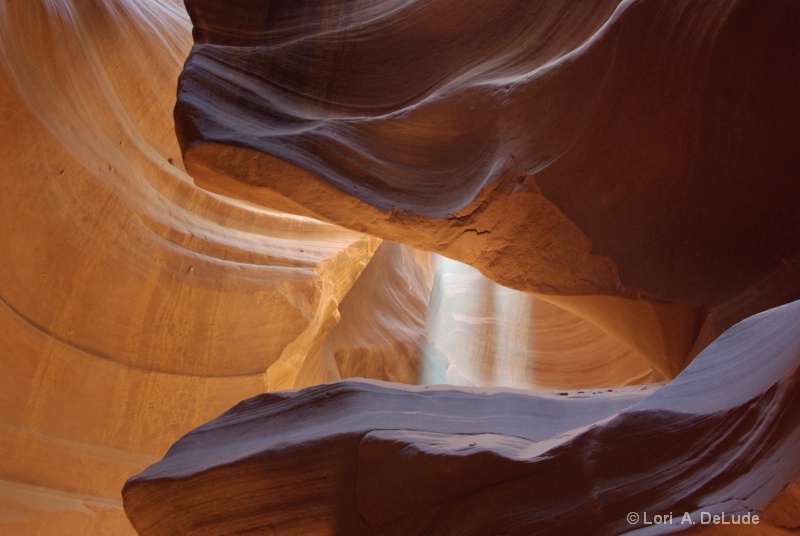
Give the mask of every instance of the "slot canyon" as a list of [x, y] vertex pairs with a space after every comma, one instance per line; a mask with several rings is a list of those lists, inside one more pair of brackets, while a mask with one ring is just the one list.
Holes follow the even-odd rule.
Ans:
[[781, 0], [0, 0], [0, 185], [0, 534], [91, 536], [260, 534], [370, 536], [699, 534], [788, 536], [800, 532], [800, 103], [800, 2]]

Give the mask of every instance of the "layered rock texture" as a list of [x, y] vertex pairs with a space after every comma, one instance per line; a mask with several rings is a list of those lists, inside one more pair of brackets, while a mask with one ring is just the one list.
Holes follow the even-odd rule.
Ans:
[[[0, 534], [133, 534], [123, 513], [119, 491], [127, 478], [157, 460], [175, 439], [245, 397], [274, 388], [308, 385], [340, 377], [305, 371], [304, 362], [321, 359], [322, 341], [337, 322], [337, 304], [344, 300], [379, 246], [380, 240], [309, 219], [256, 209], [199, 190], [184, 172], [171, 118], [177, 77], [192, 40], [184, 7], [172, 2], [21, 2], [0, 2], [0, 116], [2, 120], [2, 192], [0, 199], [0, 379]], [[424, 286], [426, 265], [409, 266], [406, 285]]]
[[[793, 1], [499, 1], [483, 6], [455, 0], [345, 1], [0, 0], [0, 505], [0, 534], [485, 534], [669, 532], [690, 527], [628, 525], [625, 513], [759, 512], [761, 534], [786, 534], [798, 527], [798, 386], [800, 299], [800, 102], [794, 96], [800, 77], [800, 5]], [[738, 528], [708, 526], [702, 532], [734, 534]]]
[[675, 1], [530, 2], [514, 0], [493, 2], [491, 8], [469, 9], [459, 0], [422, 2], [324, 1], [297, 8], [292, 2], [192, 0], [186, 4], [194, 23], [195, 44], [180, 79], [175, 117], [186, 165], [200, 185], [271, 206], [288, 207], [285, 196], [320, 217], [365, 232], [438, 252], [472, 265], [507, 286], [541, 294], [591, 320], [645, 354], [660, 372], [673, 377], [715, 334], [755, 312], [799, 297], [800, 194], [797, 126], [800, 106], [794, 92], [800, 76], [800, 57], [788, 52], [799, 47], [800, 7], [793, 1], [774, 2], [765, 10], [761, 2]]
[[[123, 493], [129, 517], [140, 534], [181, 534], [188, 526], [197, 534], [245, 533], [486, 535], [491, 534], [617, 534], [655, 528], [644, 518], [680, 513], [673, 523], [656, 528], [664, 534], [702, 525], [705, 515], [740, 516], [760, 510], [800, 472], [800, 375], [800, 301], [759, 315], [737, 325], [706, 349], [678, 378], [665, 386], [539, 394], [501, 390], [468, 391], [441, 387], [408, 387], [370, 382], [340, 382], [298, 391], [265, 394], [245, 401], [179, 440], [161, 461], [129, 481]], [[632, 522], [631, 511], [642, 517]]]

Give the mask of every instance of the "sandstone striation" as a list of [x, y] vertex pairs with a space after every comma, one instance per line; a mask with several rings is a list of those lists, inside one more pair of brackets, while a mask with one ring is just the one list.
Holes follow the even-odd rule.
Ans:
[[[781, 489], [797, 476], [797, 303], [769, 310], [800, 297], [798, 266], [797, 55], [798, 6], [794, 2], [632, 1], [495, 2], [480, 10], [455, 0], [413, 1], [153, 0], [0, 0], [0, 535], [215, 534], [277, 526], [276, 534], [465, 533], [526, 532], [541, 522], [563, 530], [625, 532], [624, 510], [760, 511], [765, 521], [752, 533], [783, 534], [800, 526], [797, 484]], [[729, 527], [707, 526], [701, 532], [724, 535]]]
[[797, 127], [800, 111], [794, 89], [800, 81], [800, 58], [786, 52], [800, 47], [800, 6], [791, 0], [773, 2], [767, 10], [759, 1], [620, 1], [535, 3], [517, 0], [493, 1], [491, 9], [467, 9], [457, 0], [422, 2], [315, 2], [300, 10], [285, 2], [190, 0], [186, 4], [194, 24], [195, 43], [180, 79], [175, 118], [186, 166], [199, 185], [270, 206], [299, 205], [326, 220], [467, 262], [505, 286], [546, 295], [636, 348], [663, 374], [672, 377], [718, 333], [751, 314], [800, 297], [800, 217], [795, 204], [800, 195]]
[[[507, 390], [471, 391], [449, 387], [408, 387], [364, 381], [327, 384], [300, 391], [269, 393], [247, 400], [179, 440], [161, 461], [130, 480], [123, 491], [126, 512], [141, 535], [181, 534], [189, 526], [194, 534], [242, 533], [383, 535], [592, 534], [665, 534], [702, 526], [708, 515], [753, 516], [791, 482], [800, 469], [800, 387], [800, 301], [755, 316], [733, 327], [703, 351], [679, 377], [666, 385], [609, 390], [533, 394]], [[652, 518], [679, 512], [672, 524], [652, 526]]]
[[[255, 208], [199, 190], [184, 172], [171, 119], [175, 82], [191, 43], [189, 21], [182, 6], [170, 1], [64, 2], [0, 2], [0, 119], [2, 123], [0, 232], [0, 534], [132, 534], [118, 494], [126, 478], [157, 460], [175, 439], [238, 401], [275, 385], [295, 388], [294, 377], [309, 353], [291, 343], [320, 344], [334, 324], [334, 313], [369, 261], [380, 240], [314, 220]], [[309, 375], [305, 380], [318, 384], [330, 377]]]

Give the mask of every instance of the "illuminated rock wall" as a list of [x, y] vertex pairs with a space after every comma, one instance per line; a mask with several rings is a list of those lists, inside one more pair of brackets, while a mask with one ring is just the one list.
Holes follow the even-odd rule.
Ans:
[[190, 0], [186, 5], [195, 25], [195, 43], [177, 87], [176, 126], [187, 167], [200, 185], [269, 206], [303, 205], [301, 209], [350, 228], [436, 252], [475, 266], [494, 280], [509, 287], [545, 295], [631, 345], [664, 375], [672, 377], [721, 331], [755, 312], [800, 298], [799, 143], [800, 104], [794, 92], [800, 78], [800, 57], [786, 52], [799, 47], [800, 6], [794, 1], [761, 2], [673, 1], [530, 2], [518, 0], [493, 1], [491, 9], [467, 9], [460, 0], [315, 2], [299, 10], [291, 2]]
[[[529, 3], [499, 2], [485, 18], [443, 2], [316, 2], [300, 13], [293, 2], [237, 2], [218, 3], [190, 2], [188, 7], [224, 25], [194, 32], [200, 42], [235, 39], [252, 24], [266, 30], [260, 61], [228, 64], [238, 48], [192, 47], [191, 23], [182, 3], [165, 0], [0, 0], [0, 186], [0, 534], [133, 534], [119, 495], [125, 480], [157, 461], [179, 437], [251, 395], [357, 377], [414, 384], [443, 382], [481, 388], [603, 389], [670, 379], [703, 347], [739, 318], [798, 297], [796, 146], [797, 102], [786, 97], [797, 80], [796, 57], [768, 52], [792, 46], [796, 16], [793, 4], [777, 2], [766, 19], [751, 16], [754, 4], [677, 3], [661, 10], [656, 2], [555, 3], [533, 9]], [[796, 492], [791, 487], [772, 507], [775, 526], [796, 527]], [[793, 433], [788, 415], [762, 446], [784, 450]], [[425, 253], [415, 246], [469, 262], [499, 282], [536, 295], [498, 286], [471, 268]], [[651, 191], [645, 177], [662, 177], [685, 167], [691, 175]], [[268, 101], [225, 100], [257, 82]], [[757, 355], [765, 364], [785, 349], [778, 336]], [[684, 98], [710, 64], [699, 102]], [[280, 70], [258, 80], [265, 49]], [[723, 56], [711, 54], [689, 36], [705, 35]], [[177, 138], [173, 118], [179, 74], [188, 55], [179, 93]], [[571, 195], [603, 202], [587, 213]], [[382, 409], [371, 404], [352, 407], [354, 417]], [[618, 110], [627, 107], [649, 118], [637, 123]], [[764, 411], [779, 412], [773, 399], [753, 403]], [[590, 420], [609, 408], [603, 403], [579, 417]], [[413, 68], [385, 57], [388, 50], [415, 63]], [[315, 61], [278, 64], [302, 52]], [[730, 74], [720, 77], [733, 56], [741, 60]], [[674, 149], [678, 139], [695, 149], [686, 153]], [[339, 47], [343, 32], [358, 45]], [[685, 64], [699, 50], [705, 63]], [[628, 46], [644, 34], [649, 46]], [[776, 466], [788, 472], [794, 457]]]

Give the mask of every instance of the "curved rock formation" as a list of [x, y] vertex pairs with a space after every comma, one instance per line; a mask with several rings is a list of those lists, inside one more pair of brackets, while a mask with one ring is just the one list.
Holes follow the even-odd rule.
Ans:
[[[0, 213], [0, 532], [14, 534], [114, 535], [132, 533], [118, 494], [127, 478], [155, 462], [178, 437], [246, 397], [271, 389], [296, 388], [356, 376], [416, 384], [429, 366], [429, 303], [432, 290], [430, 255], [304, 217], [268, 210], [200, 190], [184, 172], [172, 120], [176, 81], [191, 44], [191, 26], [183, 8], [172, 0], [148, 0], [15, 2], [0, 0], [0, 159], [2, 163]], [[551, 361], [529, 363], [527, 352], [498, 356], [496, 376], [452, 375], [448, 381], [484, 384], [503, 383], [507, 368], [549, 371], [516, 379], [515, 385], [560, 387], [566, 376], [552, 365], [561, 357], [579, 356], [587, 366], [603, 367], [604, 349], [617, 345], [581, 319], [514, 294], [530, 315], [500, 320], [505, 328], [539, 340]], [[437, 303], [460, 307], [475, 302], [471, 324], [496, 322], [482, 308], [487, 301], [480, 288], [451, 302], [442, 285]], [[614, 386], [629, 382], [631, 372], [618, 367], [604, 375]], [[567, 349], [558, 340], [573, 340], [588, 332], [586, 343]], [[443, 313], [436, 322], [442, 328], [460, 323]], [[500, 335], [482, 331], [480, 338], [487, 345]], [[453, 342], [458, 334], [445, 330], [436, 335]], [[553, 321], [538, 332], [533, 318]], [[588, 371], [580, 381], [594, 381]], [[474, 363], [489, 361], [476, 354]]]
[[[0, 0], [0, 533], [86, 535], [132, 534], [119, 493], [126, 479], [156, 462], [176, 439], [237, 402], [268, 390], [293, 389], [359, 376], [408, 383], [448, 381], [486, 389], [494, 385], [574, 389], [609, 388], [673, 377], [685, 362], [735, 319], [797, 296], [791, 134], [778, 140], [796, 118], [796, 103], [783, 101], [792, 87], [796, 58], [766, 52], [794, 42], [795, 6], [776, 1], [770, 10], [754, 11], [752, 3], [563, 2], [534, 5], [499, 1], [483, 21], [450, 2], [194, 2], [197, 47], [183, 76], [177, 122], [185, 144], [186, 110], [209, 114], [215, 88], [221, 125], [260, 133], [277, 149], [264, 151], [208, 141], [185, 148], [189, 168], [201, 189], [185, 171], [172, 117], [175, 86], [191, 45], [191, 22], [178, 0]], [[418, 389], [360, 382], [278, 395], [264, 400], [316, 400], [323, 393], [352, 393], [352, 418], [370, 432], [370, 468], [413, 439], [420, 458], [397, 469], [418, 471], [435, 447], [449, 448], [447, 425], [437, 423], [418, 438], [371, 425], [385, 400], [404, 400]], [[197, 70], [194, 61], [210, 55], [242, 53], [242, 35], [264, 40], [250, 52], [292, 59], [267, 80], [287, 82], [267, 125], [245, 98], [227, 101], [225, 90]], [[544, 434], [596, 421], [653, 392], [652, 386], [576, 400], [570, 395], [516, 393], [508, 399], [532, 408], [581, 408]], [[666, 143], [676, 132], [698, 132], [696, 151], [669, 153], [669, 167], [699, 161], [688, 178], [651, 199], [642, 170], [659, 169], [663, 153], [643, 151], [636, 141]], [[703, 69], [689, 61], [698, 50], [717, 68], [707, 82], [719, 108], [704, 108], [703, 122], [679, 107], [663, 112], [670, 94], [645, 91], [694, 78]], [[763, 467], [793, 440], [794, 428], [776, 429], [762, 444], [728, 451], [729, 466]], [[594, 165], [586, 199], [597, 199], [597, 189], [610, 188], [600, 213], [583, 213], [562, 188], [580, 190], [563, 172], [574, 158]], [[784, 423], [795, 413], [789, 399], [755, 397], [754, 406], [711, 417], [730, 421], [761, 412]], [[765, 513], [771, 527], [797, 527], [797, 486], [787, 489]], [[536, 290], [563, 308], [497, 285], [450, 260], [438, 264], [413, 244], [473, 263], [501, 283]], [[737, 368], [721, 358], [702, 376], [711, 393], [733, 379]], [[233, 77], [245, 89], [260, 64], [215, 64], [213, 75]], [[761, 506], [792, 470], [791, 451], [778, 466], [785, 474], [773, 480], [766, 472], [764, 494], [744, 503]], [[777, 356], [776, 367], [790, 344], [781, 332], [750, 355]], [[486, 398], [439, 388], [433, 398], [488, 407]], [[652, 116], [653, 130], [612, 111], [642, 109]], [[298, 54], [315, 53], [307, 81], [296, 79]], [[378, 51], [415, 57], [413, 75]], [[647, 216], [669, 216], [648, 245]], [[404, 515], [387, 509], [369, 522], [383, 528]], [[524, 89], [532, 99], [548, 83], [554, 100], [516, 100]], [[732, 292], [727, 303], [679, 294]], [[366, 505], [380, 482], [363, 480], [359, 493]], [[726, 217], [739, 210], [752, 225], [725, 227]], [[344, 409], [321, 400], [333, 427]], [[327, 169], [339, 169], [345, 183], [326, 187]], [[278, 457], [275, 474], [302, 486]], [[743, 66], [718, 79], [735, 51]], [[731, 189], [698, 189], [705, 175]], [[389, 490], [400, 504], [433, 496], [402, 496], [402, 489]], [[767, 177], [746, 199], [747, 177]], [[753, 375], [753, 390], [768, 385], [765, 370]], [[308, 217], [319, 215], [357, 229], [352, 231]], [[536, 151], [549, 145], [553, 159], [536, 160]], [[494, 76], [501, 72], [514, 74], [506, 89]], [[616, 183], [604, 184], [611, 171], [627, 170]], [[640, 199], [636, 214], [626, 213], [627, 199]], [[514, 148], [480, 146], [492, 138]], [[205, 137], [213, 123], [197, 115]], [[717, 175], [709, 162], [727, 156]], [[754, 480], [731, 483], [737, 490], [749, 489]], [[460, 106], [476, 95], [477, 111]], [[217, 511], [231, 526], [243, 520]], [[380, 30], [383, 43], [370, 42], [372, 30]], [[388, 401], [386, 424], [397, 427]], [[486, 474], [475, 472], [475, 485], [486, 484]], [[312, 460], [326, 458], [327, 450], [311, 453]], [[701, 29], [712, 49], [700, 46]], [[414, 52], [424, 42], [430, 56]], [[613, 226], [608, 214], [625, 216]]]
[[598, 324], [645, 355], [660, 372], [672, 378], [716, 334], [753, 313], [800, 297], [800, 235], [798, 143], [800, 59], [789, 51], [800, 48], [800, 6], [792, 0], [771, 2], [768, 10], [757, 0], [551, 2], [499, 1], [489, 9], [467, 9], [457, 0], [418, 2], [320, 1], [299, 9], [289, 2], [188, 0], [196, 41], [182, 74], [175, 113], [179, 138], [188, 170], [202, 186], [272, 206], [290, 207], [287, 197], [318, 216], [361, 231], [441, 253], [475, 266], [503, 285], [545, 295]]
[[[320, 344], [335, 323], [336, 303], [342, 301], [379, 244], [379, 240], [309, 219], [257, 209], [209, 194], [195, 187], [183, 170], [171, 119], [175, 82], [190, 45], [189, 21], [182, 7], [172, 2], [63, 2], [0, 2], [0, 119], [2, 123], [2, 195], [0, 199], [0, 453], [0, 532], [12, 534], [123, 534], [133, 532], [122, 511], [119, 491], [126, 478], [157, 460], [174, 440], [244, 397], [262, 392], [271, 385], [295, 388], [294, 375], [310, 356], [307, 345]], [[315, 384], [330, 379], [321, 375], [304, 379]]]
[[[644, 387], [619, 390], [540, 394], [507, 391], [479, 392], [440, 387], [402, 387], [371, 382], [340, 382], [297, 391], [265, 394], [243, 402], [179, 440], [162, 460], [128, 482], [123, 493], [128, 516], [141, 535], [182, 534], [188, 526], [197, 534], [241, 533], [382, 535], [593, 534], [666, 534], [705, 525], [712, 515], [749, 520], [793, 480], [800, 467], [800, 301], [759, 314], [733, 327], [704, 351], [677, 379], [659, 389]], [[673, 522], [653, 527], [653, 518], [673, 514]]]

